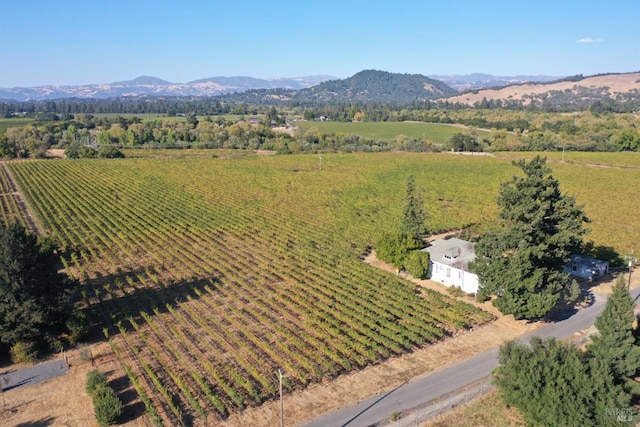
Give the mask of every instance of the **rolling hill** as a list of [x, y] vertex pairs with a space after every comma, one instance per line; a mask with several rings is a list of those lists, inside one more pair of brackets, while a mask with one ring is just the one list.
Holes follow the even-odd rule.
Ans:
[[245, 102], [253, 104], [293, 103], [304, 104], [370, 103], [407, 104], [416, 102], [420, 103], [426, 100], [454, 95], [458, 92], [444, 83], [419, 74], [411, 74], [393, 73], [376, 70], [365, 70], [345, 79], [326, 81], [308, 88], [297, 90], [254, 90], [246, 92], [226, 95], [222, 99], [232, 102]]
[[476, 90], [446, 98], [450, 102], [471, 105], [483, 103], [483, 99], [487, 101], [501, 102], [505, 106], [512, 104], [530, 105], [533, 101], [536, 107], [542, 107], [546, 105], [550, 107], [556, 107], [564, 105], [581, 106], [588, 106], [598, 101], [605, 101], [610, 100], [622, 102], [640, 97], [640, 72], [632, 73], [597, 75], [588, 77], [576, 76], [549, 83], [528, 83], [490, 89]]

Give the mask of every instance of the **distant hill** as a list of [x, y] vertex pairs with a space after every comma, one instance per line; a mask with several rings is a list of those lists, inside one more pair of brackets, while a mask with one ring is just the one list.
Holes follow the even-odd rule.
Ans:
[[151, 86], [155, 85], [159, 86], [166, 85], [172, 85], [173, 83], [156, 77], [150, 76], [141, 76], [131, 80], [127, 81], [115, 82], [110, 85], [117, 86], [138, 86], [151, 85]]
[[312, 94], [320, 101], [328, 101], [345, 100], [365, 102], [381, 102], [402, 103], [444, 97], [456, 93], [456, 91], [441, 81], [435, 80], [420, 74], [404, 74], [373, 70], [364, 70], [347, 79], [324, 82], [316, 86], [300, 91], [301, 93]]
[[331, 76], [318, 75], [305, 77], [273, 79], [260, 79], [249, 77], [216, 77], [198, 80], [183, 84], [170, 82], [153, 76], [141, 76], [129, 81], [124, 81], [107, 84], [96, 84], [76, 86], [56, 86], [52, 85], [28, 88], [20, 88], [0, 89], [0, 99], [20, 101], [38, 101], [66, 98], [99, 99], [123, 97], [160, 96], [180, 97], [185, 96], [213, 96], [262, 88], [267, 89], [279, 88], [288, 89], [300, 89], [313, 86], [327, 80], [336, 79]]
[[419, 74], [409, 74], [393, 73], [375, 70], [364, 70], [346, 79], [330, 80], [305, 89], [284, 91], [280, 90], [271, 91], [265, 90], [255, 90], [223, 96], [224, 100], [259, 104], [278, 103], [322, 104], [357, 102], [362, 103], [378, 103], [405, 104], [454, 95], [456, 91], [442, 82]]
[[533, 102], [537, 108], [546, 106], [556, 108], [564, 106], [579, 107], [587, 107], [597, 102], [617, 101], [622, 102], [640, 99], [640, 72], [634, 73], [608, 74], [585, 77], [580, 75], [564, 78], [555, 82], [518, 84], [495, 89], [476, 90], [447, 98], [446, 101], [469, 105], [480, 104], [485, 100], [494, 102], [498, 101], [505, 106], [518, 104], [523, 105], [529, 105]]
[[460, 92], [476, 89], [480, 89], [505, 86], [530, 82], [547, 82], [561, 79], [564, 76], [530, 75], [504, 76], [498, 76], [480, 73], [475, 73], [467, 75], [429, 75], [429, 77], [443, 82]]

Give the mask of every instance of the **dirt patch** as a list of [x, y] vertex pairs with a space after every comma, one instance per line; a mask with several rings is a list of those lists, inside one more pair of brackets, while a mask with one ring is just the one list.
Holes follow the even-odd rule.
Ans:
[[[122, 381], [124, 373], [117, 362], [97, 364], [93, 366], [87, 354], [92, 354], [96, 359], [111, 352], [107, 343], [99, 343], [76, 349], [66, 353], [70, 368], [66, 375], [33, 385], [15, 388], [3, 393], [4, 403], [3, 410], [0, 414], [0, 425], [53, 425], [76, 426], [98, 426], [93, 410], [93, 403], [84, 388], [87, 374], [91, 369], [99, 369], [107, 374], [109, 381], [125, 404], [125, 419], [121, 425], [132, 426], [147, 426], [147, 417], [139, 417], [138, 403], [131, 400], [131, 393], [126, 387], [126, 381]], [[16, 369], [13, 365], [8, 369]], [[135, 419], [131, 416], [133, 412]]]
[[47, 149], [45, 153], [45, 157], [48, 158], [66, 158], [66, 156], [64, 153], [65, 149]]
[[277, 151], [271, 150], [257, 150], [255, 151], [258, 156], [265, 156], [276, 155], [277, 153]]

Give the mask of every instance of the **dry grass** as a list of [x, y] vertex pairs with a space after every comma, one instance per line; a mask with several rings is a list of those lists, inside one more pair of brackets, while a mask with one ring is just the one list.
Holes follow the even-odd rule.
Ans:
[[500, 397], [498, 392], [494, 390], [466, 405], [460, 406], [421, 425], [423, 427], [449, 427], [453, 426], [460, 427], [522, 427], [526, 425], [516, 408], [506, 406]]
[[601, 87], [609, 87], [608, 93], [612, 96], [617, 93], [627, 93], [634, 89], [640, 89], [640, 73], [629, 73], [631, 74], [609, 75], [589, 77], [577, 82], [568, 81], [551, 84], [527, 84], [510, 86], [500, 89], [493, 89], [481, 90], [476, 93], [467, 93], [446, 99], [452, 103], [459, 102], [465, 104], [472, 104], [476, 102], [481, 102], [484, 97], [488, 100], [494, 99], [511, 100], [522, 99], [524, 95], [537, 95], [551, 91], [559, 91], [572, 90], [576, 87], [594, 88]]
[[[129, 385], [124, 372], [113, 356], [107, 343], [98, 343], [84, 348], [90, 348], [94, 358], [95, 366], [88, 360], [82, 360], [80, 347], [67, 353], [70, 368], [67, 374], [35, 385], [19, 387], [4, 393], [4, 407], [0, 415], [0, 426], [70, 426], [87, 427], [98, 426], [93, 411], [93, 402], [85, 390], [86, 376], [91, 369], [98, 369], [107, 373], [110, 384], [118, 393], [125, 406], [125, 412], [121, 426], [147, 426], [147, 418], [140, 416], [144, 409], [138, 401], [135, 393]], [[20, 368], [12, 364], [11, 369]]]

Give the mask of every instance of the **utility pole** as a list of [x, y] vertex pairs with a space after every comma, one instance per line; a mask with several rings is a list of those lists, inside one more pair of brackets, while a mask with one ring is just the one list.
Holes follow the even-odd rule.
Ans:
[[632, 251], [628, 261], [628, 266], [629, 270], [628, 275], [628, 288], [630, 291], [631, 281], [631, 275], [633, 266], [636, 261], [637, 263], [637, 258], [634, 257], [634, 252]]
[[322, 153], [319, 153], [319, 170], [321, 173], [322, 169]]
[[280, 409], [281, 427], [284, 427], [284, 418], [283, 397], [283, 376], [282, 372], [279, 368], [278, 370], [279, 378], [279, 383], [280, 403]]

